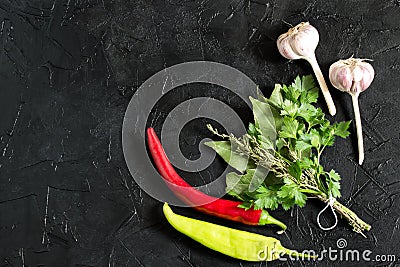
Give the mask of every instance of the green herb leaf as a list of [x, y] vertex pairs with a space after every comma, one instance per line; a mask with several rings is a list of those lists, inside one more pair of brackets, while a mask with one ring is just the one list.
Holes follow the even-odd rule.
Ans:
[[247, 169], [246, 173], [242, 175], [233, 172], [226, 174], [226, 191], [231, 194], [233, 193], [239, 195], [246, 191], [251, 193], [257, 190], [264, 181], [268, 174], [269, 170], [259, 166], [257, 169]]
[[278, 84], [275, 84], [275, 87], [269, 99], [269, 102], [276, 106], [274, 107], [279, 107], [281, 106], [283, 102], [283, 98], [281, 92], [282, 86]]
[[318, 89], [312, 75], [305, 75], [307, 76], [303, 76], [301, 80], [302, 82], [302, 91], [312, 92], [314, 93], [316, 92], [318, 96]]
[[310, 135], [310, 140], [311, 144], [313, 147], [318, 148], [320, 145], [321, 144], [320, 139], [319, 132], [317, 130], [313, 129], [310, 132], [309, 137]]
[[348, 129], [350, 125], [351, 121], [346, 121], [342, 122], [336, 123], [334, 125], [334, 131], [335, 135], [340, 137], [345, 138], [349, 136], [350, 135], [350, 131], [349, 133]]
[[263, 136], [270, 140], [275, 141], [276, 137], [276, 130], [274, 117], [273, 115], [269, 104], [250, 97], [250, 100], [252, 104], [254, 117], [255, 121], [255, 126], [259, 128]]
[[252, 201], [246, 201], [242, 202], [239, 206], [238, 204], [238, 207], [243, 208], [246, 210], [248, 210], [254, 206], [254, 202]]
[[263, 167], [259, 166], [251, 173], [248, 174], [251, 175], [251, 179], [250, 183], [248, 187], [248, 190], [250, 193], [256, 191], [259, 186], [263, 183], [267, 176], [270, 170]]
[[281, 115], [284, 116], [296, 117], [298, 113], [297, 113], [299, 109], [299, 106], [295, 103], [287, 99], [285, 99], [282, 105]]
[[340, 189], [340, 183], [335, 181], [330, 180], [328, 188], [329, 192], [333, 197], [338, 198], [341, 196]]
[[250, 123], [248, 129], [248, 134], [254, 136], [256, 136], [261, 135], [261, 131], [252, 123]]
[[301, 167], [303, 169], [309, 169], [313, 167], [314, 165], [314, 161], [311, 159], [307, 157], [303, 158], [299, 161], [300, 168]]
[[320, 135], [319, 131], [313, 128], [309, 133], [304, 133], [299, 136], [299, 140], [300, 140], [312, 146], [313, 147], [318, 148], [320, 145], [321, 144], [320, 139]]
[[339, 174], [332, 169], [329, 173], [329, 177], [333, 180], [336, 181], [340, 181], [341, 178]]
[[286, 211], [293, 207], [296, 204], [294, 199], [292, 198], [287, 198], [289, 199], [285, 199], [283, 202], [281, 199], [281, 204], [284, 210]]
[[299, 123], [297, 120], [289, 118], [290, 117], [285, 117], [283, 121], [283, 125], [281, 131], [279, 132], [279, 136], [282, 138], [292, 138], [296, 139], [297, 137], [297, 132], [299, 127]]
[[256, 205], [254, 205], [256, 209], [263, 209], [261, 208], [269, 209], [273, 210], [278, 208], [280, 202], [278, 197], [277, 192], [278, 187], [272, 187], [274, 186], [267, 187], [261, 186], [257, 191], [256, 198], [258, 199], [253, 203]]
[[[285, 93], [285, 98], [292, 101], [296, 103], [301, 94], [300, 90], [298, 89], [299, 87], [295, 84], [292, 85], [287, 87], [285, 86], [283, 86], [283, 88], [286, 94]], [[300, 79], [301, 78], [297, 77], [299, 82], [301, 83]]]
[[[234, 145], [232, 145], [231, 147], [231, 142], [229, 141], [211, 141], [209, 142], [205, 142], [204, 144], [215, 150], [217, 154], [221, 156], [228, 164], [240, 172], [244, 172], [245, 171], [248, 164], [248, 159], [245, 155], [241, 155], [235, 151]], [[233, 146], [233, 152], [232, 150], [232, 146]]]
[[277, 193], [278, 197], [281, 198], [282, 204], [285, 203], [288, 205], [291, 204], [295, 204], [301, 207], [305, 205], [307, 197], [303, 192], [302, 194], [300, 187], [296, 184], [292, 182], [288, 182], [288, 179], [285, 179], [285, 185], [283, 185]]
[[236, 173], [232, 172], [231, 172], [226, 175], [226, 192], [230, 193], [230, 194], [234, 193], [235, 195], [239, 195], [247, 190], [250, 183], [251, 176], [246, 175], [247, 173], [244, 175], [240, 175]]
[[296, 141], [295, 149], [299, 151], [304, 151], [309, 149], [312, 148], [312, 145], [309, 143], [302, 140], [297, 140], [299, 141]]
[[296, 161], [289, 166], [288, 171], [288, 172], [290, 175], [298, 180], [300, 180], [302, 173], [302, 169], [299, 161]]
[[276, 142], [276, 149], [279, 151], [284, 147], [286, 146], [286, 142], [284, 138], [278, 138], [278, 140]]
[[316, 87], [315, 83], [311, 75], [307, 75], [309, 76], [304, 76], [301, 81], [301, 88], [302, 94], [301, 92], [300, 102], [303, 103], [309, 103], [307, 104], [315, 103], [317, 102], [318, 94], [318, 87]]

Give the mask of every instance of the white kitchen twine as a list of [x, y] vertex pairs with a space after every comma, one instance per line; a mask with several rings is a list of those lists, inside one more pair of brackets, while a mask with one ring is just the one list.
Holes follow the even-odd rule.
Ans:
[[[330, 194], [328, 199], [327, 204], [319, 213], [317, 217], [317, 223], [320, 228], [321, 229], [326, 231], [334, 229], [337, 226], [338, 220], [336, 213], [333, 207], [334, 202], [335, 204], [336, 199]], [[335, 224], [329, 227], [323, 227], [320, 222], [320, 217], [322, 214], [328, 207], [330, 207], [333, 213], [335, 218]]]

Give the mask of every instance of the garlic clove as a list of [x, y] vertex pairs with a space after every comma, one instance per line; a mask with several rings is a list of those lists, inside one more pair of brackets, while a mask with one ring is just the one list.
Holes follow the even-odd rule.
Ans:
[[278, 39], [277, 43], [278, 49], [281, 55], [286, 58], [292, 60], [299, 59], [302, 57], [295, 52], [294, 51], [290, 43], [290, 42], [289, 38], [283, 35], [281, 35]]
[[362, 66], [357, 65], [353, 67], [352, 70], [353, 81], [354, 83], [358, 83], [363, 79], [364, 73], [361, 67]]
[[351, 72], [349, 68], [340, 68], [340, 64], [336, 63], [332, 64], [329, 70], [329, 78], [333, 86], [338, 89], [345, 92], [349, 92], [352, 86], [352, 77]]
[[319, 35], [317, 30], [312, 26], [308, 24], [307, 24], [299, 28], [298, 32], [292, 35], [291, 37], [292, 39], [291, 44], [294, 52], [303, 57], [304, 58], [308, 58], [313, 56], [315, 52], [317, 46], [319, 42]]
[[370, 63], [363, 62], [362, 66], [361, 66], [363, 73], [363, 78], [360, 82], [360, 87], [361, 91], [363, 91], [367, 89], [371, 84], [374, 78], [375, 73], [373, 68]]

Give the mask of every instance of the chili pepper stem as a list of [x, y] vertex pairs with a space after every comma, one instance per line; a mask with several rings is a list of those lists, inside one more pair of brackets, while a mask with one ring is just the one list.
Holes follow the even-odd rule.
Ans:
[[322, 92], [324, 97], [330, 114], [333, 116], [336, 114], [336, 108], [335, 106], [331, 95], [320, 68], [316, 59], [315, 55], [312, 56], [303, 58], [305, 59], [309, 62], [314, 72]]
[[283, 229], [277, 233], [280, 234], [284, 232], [287, 228], [287, 227], [285, 224], [271, 216], [269, 214], [266, 210], [262, 210], [261, 217], [260, 215], [259, 225], [264, 225], [271, 224], [279, 226], [279, 227]]
[[360, 113], [358, 100], [359, 92], [354, 92], [356, 93], [350, 93], [352, 97], [352, 101], [353, 105], [354, 113], [356, 125], [357, 136], [358, 144], [359, 163], [361, 166], [364, 160], [364, 147], [363, 142], [362, 129], [361, 118]]
[[[368, 231], [371, 229], [371, 225], [368, 224], [361, 219], [352, 211], [342, 204], [336, 200], [335, 201], [332, 207], [342, 216], [346, 219], [353, 228], [353, 231], [359, 233], [365, 237], [366, 237], [363, 232], [364, 231]], [[317, 196], [320, 200], [324, 202], [328, 202], [329, 201], [328, 197], [324, 194], [322, 194]]]

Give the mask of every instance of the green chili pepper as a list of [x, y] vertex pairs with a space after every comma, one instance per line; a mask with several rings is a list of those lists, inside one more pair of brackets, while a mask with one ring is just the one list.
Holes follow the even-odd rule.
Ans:
[[207, 247], [231, 257], [247, 261], [270, 261], [275, 260], [286, 254], [303, 259], [306, 258], [313, 258], [316, 256], [314, 255], [301, 254], [293, 250], [287, 249], [281, 245], [281, 242], [275, 238], [264, 236], [257, 234], [230, 228], [190, 218], [176, 214], [170, 208], [166, 202], [163, 207], [164, 214], [169, 223], [178, 231], [186, 235]]

